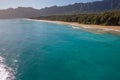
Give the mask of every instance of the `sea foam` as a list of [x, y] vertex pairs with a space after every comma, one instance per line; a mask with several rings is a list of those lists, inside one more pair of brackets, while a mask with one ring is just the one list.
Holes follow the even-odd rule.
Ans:
[[5, 58], [4, 58], [0, 56], [0, 80], [14, 80], [15, 79], [14, 74], [14, 73], [13, 69], [9, 67], [6, 65], [5, 64]]
[[82, 29], [80, 27], [70, 26], [74, 29]]

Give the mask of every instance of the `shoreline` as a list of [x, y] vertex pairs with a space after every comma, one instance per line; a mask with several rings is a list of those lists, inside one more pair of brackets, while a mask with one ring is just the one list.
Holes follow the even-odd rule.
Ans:
[[87, 31], [100, 34], [101, 33], [106, 33], [107, 32], [115, 34], [120, 35], [120, 26], [109, 26], [95, 25], [81, 24], [80, 24], [76, 22], [69, 22], [59, 21], [45, 20], [29, 19], [26, 20], [31, 20], [36, 21], [45, 22], [52, 23], [65, 25], [69, 25], [74, 28], [77, 29], [83, 29]]

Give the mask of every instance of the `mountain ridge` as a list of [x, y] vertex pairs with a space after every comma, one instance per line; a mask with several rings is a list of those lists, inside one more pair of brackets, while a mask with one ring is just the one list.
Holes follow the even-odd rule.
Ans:
[[26, 7], [10, 8], [2, 10], [0, 10], [0, 19], [15, 18], [25, 18], [32, 17], [47, 16], [55, 15], [68, 14], [72, 14], [87, 13], [92, 13], [101, 12], [115, 10], [120, 10], [120, 0], [105, 0], [101, 1], [97, 1], [85, 3], [76, 3], [64, 6], [58, 6], [54, 5], [56, 6], [47, 7], [40, 9], [35, 9], [31, 7]]

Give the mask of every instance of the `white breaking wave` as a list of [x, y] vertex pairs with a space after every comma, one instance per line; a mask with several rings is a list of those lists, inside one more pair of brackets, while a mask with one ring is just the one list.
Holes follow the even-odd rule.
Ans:
[[6, 59], [0, 56], [0, 80], [14, 80], [15, 79], [14, 75], [13, 71], [14, 73], [13, 69], [4, 64], [5, 60]]
[[77, 29], [82, 29], [79, 27], [72, 26], [72, 28]]

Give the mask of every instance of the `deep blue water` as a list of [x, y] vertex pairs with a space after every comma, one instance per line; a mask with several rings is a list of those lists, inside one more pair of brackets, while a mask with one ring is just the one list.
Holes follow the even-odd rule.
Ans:
[[73, 29], [71, 26], [61, 25], [50, 23], [40, 22], [21, 19], [14, 19], [12, 20], [0, 20], [0, 80], [120, 80], [120, 36], [118, 36], [111, 34], [105, 33], [107, 34], [96, 34], [88, 32], [83, 30], [77, 29]]

